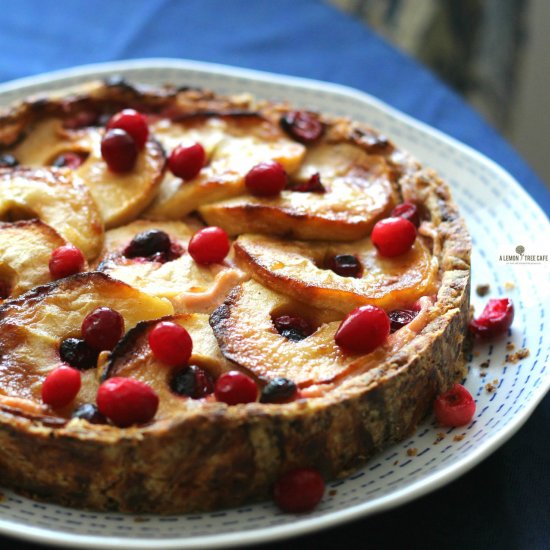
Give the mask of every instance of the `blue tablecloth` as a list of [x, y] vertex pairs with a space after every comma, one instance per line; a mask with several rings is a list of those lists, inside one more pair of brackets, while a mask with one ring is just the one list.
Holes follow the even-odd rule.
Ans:
[[[146, 0], [58, 1], [20, 0], [4, 5], [0, 25], [1, 49], [0, 82], [86, 63], [148, 57], [169, 57], [195, 59], [330, 81], [351, 86], [372, 94], [393, 106], [463, 141], [495, 161], [512, 174], [548, 213], [550, 209], [550, 195], [542, 183], [510, 146], [457, 96], [420, 65], [396, 50], [360, 23], [317, 0]], [[305, 547], [334, 547], [356, 541], [364, 548], [470, 548], [529, 549], [550, 547], [550, 399], [548, 395], [523, 429], [498, 451], [475, 469], [445, 488], [398, 509], [298, 540]], [[1, 548], [36, 548], [29, 544], [0, 538]]]

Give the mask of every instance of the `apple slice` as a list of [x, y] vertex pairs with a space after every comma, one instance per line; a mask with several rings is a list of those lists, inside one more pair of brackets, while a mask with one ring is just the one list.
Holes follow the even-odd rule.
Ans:
[[[359, 239], [369, 234], [374, 224], [391, 210], [396, 201], [392, 183], [393, 175], [385, 159], [379, 156], [369, 155], [360, 147], [345, 143], [322, 143], [308, 149], [302, 167], [292, 178], [294, 183], [277, 197], [271, 198], [253, 197], [249, 195], [201, 206], [198, 211], [208, 224], [221, 226], [231, 235], [253, 232], [289, 236], [301, 239], [342, 241]], [[319, 174], [325, 192], [310, 192], [292, 191], [292, 187], [307, 181], [315, 174]]]
[[65, 240], [52, 228], [39, 220], [35, 219], [9, 223], [0, 223], [0, 280], [9, 291], [4, 297], [14, 298], [39, 285], [45, 284], [52, 281], [49, 269], [49, 262], [51, 254], [55, 249], [66, 244]]
[[[176, 312], [195, 312], [210, 313], [221, 304], [230, 290], [240, 282], [248, 278], [247, 274], [235, 266], [233, 260], [233, 252], [220, 264], [198, 265], [186, 251], [190, 238], [202, 226], [192, 219], [186, 222], [172, 221], [159, 222], [143, 220], [137, 220], [131, 224], [106, 232], [106, 249], [99, 264], [99, 269], [113, 277], [152, 295], [169, 299], [172, 303]], [[129, 258], [124, 255], [124, 250], [138, 233], [153, 229], [160, 229], [169, 235], [175, 253], [168, 256], [168, 261], [156, 261], [145, 258]]]
[[[141, 292], [104, 274], [96, 272], [88, 272], [69, 277], [38, 287], [15, 299], [7, 300], [0, 307], [0, 394], [12, 398], [34, 402], [34, 408], [41, 403], [41, 386], [48, 373], [60, 363], [59, 350], [60, 342], [69, 337], [81, 337], [80, 331], [82, 322], [88, 313], [98, 307], [106, 306], [116, 310], [124, 317], [126, 331], [142, 320], [154, 319], [174, 313], [169, 302]], [[82, 387], [74, 403], [75, 406], [87, 402], [94, 402], [98, 384], [96, 369], [82, 371]], [[69, 410], [59, 412], [70, 414]]]
[[[103, 369], [102, 379], [113, 377], [130, 377], [149, 384], [156, 392], [159, 397], [159, 408], [155, 417], [157, 421], [168, 419], [186, 410], [200, 406], [201, 401], [177, 394], [169, 388], [174, 375], [186, 366], [172, 367], [157, 360], [154, 356], [148, 344], [148, 334], [158, 321], [143, 321], [128, 332], [111, 354]], [[202, 368], [214, 381], [221, 373], [235, 368], [221, 353], [208, 321], [209, 316], [204, 314], [180, 314], [161, 319], [176, 323], [184, 327], [189, 333], [193, 342], [193, 351], [188, 364]]]
[[64, 128], [60, 119], [48, 118], [37, 124], [27, 138], [11, 151], [22, 165], [33, 166], [51, 165], [60, 155], [68, 152], [76, 153], [82, 157], [82, 164], [74, 169], [75, 179], [88, 187], [98, 207], [107, 228], [115, 227], [133, 220], [152, 200], [162, 180], [165, 158], [162, 148], [155, 140], [149, 139], [146, 144], [144, 150], [139, 153], [135, 166], [129, 173], [113, 173], [107, 166], [101, 155], [101, 140], [105, 129], [91, 126], [74, 130]]
[[55, 168], [28, 168], [21, 167], [12, 169], [0, 169], [0, 220], [10, 221], [37, 218], [53, 228], [65, 239], [80, 249], [89, 261], [100, 253], [103, 242], [103, 225], [99, 211], [87, 187], [73, 177], [73, 173], [69, 169]]
[[[355, 307], [367, 304], [375, 305], [389, 310], [409, 306], [422, 296], [436, 293], [437, 287], [438, 261], [418, 237], [410, 251], [398, 257], [386, 258], [379, 255], [369, 238], [346, 244], [299, 242], [290, 242], [279, 238], [259, 235], [241, 235], [234, 244], [235, 253], [240, 264], [258, 280], [272, 289], [320, 308], [328, 308], [348, 312]], [[325, 267], [328, 259], [341, 254], [355, 255], [362, 267], [361, 277], [344, 277]]]
[[300, 166], [305, 150], [303, 146], [287, 138], [277, 125], [258, 115], [253, 114], [247, 117], [225, 116], [192, 117], [182, 121], [177, 126], [174, 122], [170, 131], [165, 129], [161, 120], [152, 129], [166, 148], [168, 154], [178, 143], [187, 143], [200, 142], [206, 150], [208, 161], [197, 177], [190, 181], [183, 181], [167, 172], [158, 195], [150, 208], [146, 211], [145, 216], [154, 219], [180, 219], [204, 204], [240, 195], [245, 192], [244, 177], [253, 166], [266, 160], [275, 160], [281, 163], [288, 172], [293, 172]]

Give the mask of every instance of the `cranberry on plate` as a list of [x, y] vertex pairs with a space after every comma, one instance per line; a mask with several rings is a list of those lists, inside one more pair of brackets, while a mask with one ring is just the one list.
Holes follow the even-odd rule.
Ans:
[[185, 180], [191, 180], [197, 176], [205, 164], [206, 160], [206, 154], [203, 146], [199, 143], [195, 143], [190, 145], [179, 145], [172, 151], [168, 159], [168, 168], [175, 176]]
[[256, 196], [277, 196], [287, 185], [288, 181], [288, 177], [286, 172], [281, 164], [273, 159], [256, 165], [245, 175], [245, 186], [250, 193]]
[[81, 330], [82, 335], [87, 344], [98, 351], [108, 350], [112, 350], [124, 334], [124, 320], [120, 313], [108, 307], [98, 307], [86, 316], [82, 323]]
[[477, 336], [481, 338], [487, 339], [499, 336], [507, 333], [512, 324], [514, 317], [514, 307], [512, 301], [507, 298], [502, 298], [498, 299], [490, 299], [479, 317], [471, 321], [469, 325], [470, 330]]
[[116, 173], [125, 173], [130, 171], [134, 168], [138, 155], [138, 148], [133, 138], [125, 131], [121, 129], [116, 128], [107, 130], [101, 142], [101, 154], [109, 169]]
[[111, 117], [106, 126], [107, 129], [121, 129], [128, 133], [133, 139], [138, 149], [143, 149], [147, 140], [149, 134], [149, 130], [146, 117], [144, 115], [133, 109], [124, 109]]
[[84, 268], [85, 260], [83, 253], [78, 248], [71, 244], [67, 244], [59, 247], [52, 251], [48, 265], [50, 273], [53, 279], [59, 279], [78, 273]]
[[366, 354], [371, 352], [384, 343], [390, 333], [390, 319], [384, 310], [379, 307], [371, 305], [365, 305], [355, 309], [348, 314], [341, 323], [335, 335], [335, 342], [345, 353], [354, 354]]
[[211, 226], [200, 230], [194, 234], [189, 243], [188, 248], [188, 252], [196, 263], [203, 265], [222, 262], [229, 252], [231, 246], [228, 235], [221, 227]]
[[297, 468], [286, 473], [279, 478], [275, 484], [273, 493], [274, 501], [281, 510], [288, 513], [301, 513], [308, 512], [314, 509], [321, 500], [323, 496], [325, 488], [325, 484], [321, 475], [316, 469], [310, 468]]
[[472, 396], [465, 387], [457, 383], [448, 391], [439, 395], [436, 399], [434, 405], [434, 410], [437, 421], [443, 426], [456, 427], [468, 424], [472, 419], [475, 413], [476, 405]]
[[62, 365], [56, 368], [49, 373], [42, 384], [41, 391], [42, 400], [46, 404], [56, 408], [60, 408], [65, 406], [72, 402], [80, 390], [81, 384], [81, 376], [79, 371], [69, 366]]
[[230, 371], [222, 374], [216, 381], [214, 392], [217, 400], [226, 404], [231, 405], [256, 401], [258, 394], [258, 389], [255, 381], [250, 377], [239, 371]]
[[131, 378], [113, 377], [102, 383], [98, 390], [96, 399], [99, 412], [109, 419], [117, 426], [122, 428], [137, 424], [146, 423], [153, 419], [158, 408], [159, 398], [155, 391], [146, 383]]
[[148, 338], [149, 345], [155, 358], [171, 366], [180, 366], [187, 365], [192, 353], [193, 343], [188, 331], [183, 327], [173, 322], [167, 321], [162, 321], [157, 323], [149, 333]]
[[410, 250], [416, 239], [416, 227], [408, 220], [401, 217], [389, 217], [376, 223], [371, 234], [371, 240], [381, 256], [388, 257], [393, 257], [401, 255]]

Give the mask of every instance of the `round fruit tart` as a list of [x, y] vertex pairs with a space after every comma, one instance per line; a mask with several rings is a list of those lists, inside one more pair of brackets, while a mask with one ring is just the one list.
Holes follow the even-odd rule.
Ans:
[[463, 349], [469, 313], [470, 238], [444, 181], [374, 130], [356, 123], [242, 95], [227, 97], [192, 88], [134, 86], [116, 78], [59, 95], [32, 98], [0, 115], [0, 483], [32, 497], [78, 507], [129, 512], [174, 513], [214, 510], [271, 496], [285, 511], [309, 510], [323, 495], [323, 481], [350, 474], [380, 449], [407, 436], [431, 408], [434, 400], [463, 377]]

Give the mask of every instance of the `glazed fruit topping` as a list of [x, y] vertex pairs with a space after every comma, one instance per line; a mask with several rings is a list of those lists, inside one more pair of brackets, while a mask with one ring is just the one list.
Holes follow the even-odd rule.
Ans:
[[186, 366], [192, 354], [193, 344], [191, 337], [185, 328], [173, 322], [167, 321], [161, 321], [155, 325], [148, 335], [148, 341], [152, 352], [156, 359], [171, 366]]
[[479, 317], [471, 321], [469, 325], [470, 330], [477, 336], [483, 338], [491, 338], [506, 334], [512, 324], [514, 317], [514, 307], [512, 301], [506, 297], [499, 299], [490, 299]]
[[43, 402], [48, 405], [54, 408], [60, 408], [65, 406], [72, 402], [80, 390], [81, 384], [81, 376], [79, 371], [69, 366], [60, 366], [51, 371], [47, 376], [42, 385], [41, 392]]
[[245, 175], [245, 186], [250, 193], [256, 196], [276, 196], [287, 186], [288, 180], [287, 174], [282, 165], [276, 161], [272, 160], [257, 164]]
[[87, 344], [97, 351], [112, 350], [123, 335], [124, 333], [124, 320], [120, 313], [108, 307], [98, 307], [86, 316], [82, 323], [81, 330], [82, 335]]
[[98, 122], [98, 113], [95, 111], [80, 111], [73, 116], [66, 118], [63, 122], [63, 128], [68, 129], [74, 130], [96, 125]]
[[265, 403], [285, 403], [294, 399], [298, 394], [298, 389], [295, 383], [291, 380], [281, 377], [269, 381], [267, 385], [262, 389], [260, 397], [260, 402]]
[[97, 393], [97, 404], [99, 412], [109, 419], [116, 426], [123, 428], [136, 424], [146, 423], [153, 419], [158, 408], [159, 398], [155, 391], [145, 383], [131, 378], [113, 377], [102, 383]]
[[420, 219], [417, 207], [414, 203], [407, 201], [396, 206], [392, 211], [390, 215], [392, 217], [400, 217], [406, 219], [412, 223], [418, 228], [420, 224]]
[[349, 277], [360, 278], [363, 272], [363, 268], [361, 262], [355, 255], [347, 254], [339, 254], [329, 257], [325, 261], [325, 268], [330, 270], [343, 277]]
[[305, 192], [324, 193], [327, 191], [321, 181], [320, 174], [315, 172], [307, 181], [292, 185], [290, 188], [291, 191], [301, 192]]
[[217, 379], [214, 391], [216, 399], [229, 405], [234, 405], [256, 401], [258, 394], [258, 389], [255, 381], [250, 377], [239, 371], [230, 371], [224, 373]]
[[390, 257], [400, 256], [410, 250], [414, 243], [416, 238], [416, 227], [408, 220], [401, 217], [390, 217], [376, 222], [371, 235], [371, 240], [381, 256]]
[[0, 156], [0, 168], [9, 168], [18, 166], [19, 164], [18, 160], [12, 155], [10, 154], [3, 154], [1, 155]]
[[146, 117], [134, 109], [125, 109], [120, 112], [113, 115], [106, 125], [107, 129], [121, 129], [128, 133], [133, 139], [138, 149], [143, 149], [149, 135], [149, 130]]
[[355, 309], [346, 316], [340, 325], [335, 335], [335, 342], [345, 353], [354, 354], [366, 354], [371, 352], [384, 343], [390, 333], [390, 319], [384, 310], [376, 306], [370, 305], [366, 305]]
[[203, 369], [195, 365], [190, 366], [176, 372], [172, 378], [170, 383], [170, 387], [173, 392], [179, 395], [187, 396], [197, 400], [213, 393], [215, 383], [210, 374]]
[[274, 319], [273, 322], [276, 329], [280, 335], [292, 341], [300, 341], [313, 334], [314, 329], [307, 320], [302, 317], [290, 315], [282, 315]]
[[70, 151], [59, 154], [52, 162], [51, 165], [55, 167], [66, 167], [74, 170], [81, 166], [86, 159], [88, 155], [84, 153]]
[[289, 513], [301, 513], [308, 512], [314, 509], [322, 499], [325, 488], [325, 484], [321, 475], [316, 469], [310, 468], [298, 468], [288, 472], [280, 477], [275, 484], [273, 496], [276, 504], [282, 511]]
[[96, 405], [91, 403], [85, 403], [74, 410], [72, 414], [72, 418], [76, 418], [85, 420], [92, 424], [107, 424], [107, 419], [104, 415], [100, 413]]
[[402, 309], [391, 311], [388, 315], [390, 320], [391, 334], [398, 330], [402, 328], [411, 322], [418, 314], [418, 310]]
[[465, 387], [457, 383], [448, 391], [439, 395], [436, 399], [434, 405], [434, 410], [436, 418], [439, 424], [443, 426], [456, 427], [468, 424], [472, 419], [475, 413], [476, 405], [472, 396]]
[[227, 233], [221, 227], [211, 226], [200, 230], [194, 234], [189, 243], [188, 248], [188, 252], [196, 263], [203, 265], [222, 262], [229, 252], [231, 245]]
[[123, 173], [131, 171], [134, 167], [138, 156], [138, 147], [133, 139], [126, 131], [116, 128], [107, 131], [104, 136], [101, 142], [101, 153], [102, 157], [111, 171], [118, 173]]
[[98, 351], [89, 346], [84, 340], [76, 338], [66, 338], [61, 343], [59, 353], [62, 361], [79, 370], [87, 370], [97, 367]]
[[203, 146], [199, 143], [195, 143], [191, 145], [179, 145], [172, 151], [168, 159], [168, 168], [175, 176], [185, 180], [190, 180], [196, 177], [206, 163], [206, 154]]
[[58, 279], [78, 273], [84, 268], [85, 260], [83, 253], [78, 248], [73, 245], [69, 244], [57, 248], [52, 251], [49, 262], [49, 270], [53, 279]]
[[315, 141], [322, 135], [324, 128], [316, 114], [304, 111], [290, 111], [281, 118], [280, 123], [282, 129], [290, 135], [294, 139], [303, 143], [309, 143]]
[[144, 257], [147, 258], [160, 253], [162, 254], [166, 254], [170, 253], [171, 243], [170, 237], [164, 231], [157, 229], [151, 229], [137, 234], [128, 245], [123, 252], [123, 255], [128, 258]]

